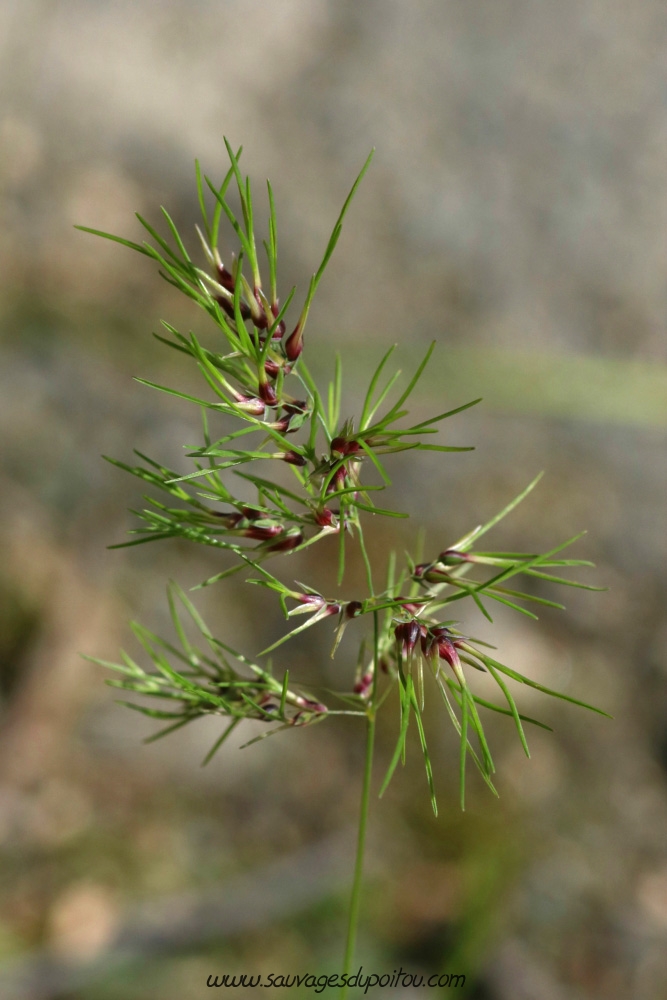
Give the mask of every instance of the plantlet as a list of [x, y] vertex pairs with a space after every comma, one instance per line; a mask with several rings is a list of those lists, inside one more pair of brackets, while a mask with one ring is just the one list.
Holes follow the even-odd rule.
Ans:
[[[423, 714], [426, 696], [436, 692], [459, 737], [460, 806], [464, 808], [468, 759], [494, 794], [494, 763], [481, 718], [487, 710], [509, 717], [528, 756], [524, 724], [547, 727], [520, 712], [508, 682], [522, 684], [604, 715], [600, 710], [528, 679], [491, 655], [493, 647], [469, 636], [460, 621], [460, 601], [471, 601], [490, 622], [493, 601], [535, 618], [525, 604], [562, 605], [514, 587], [513, 578], [521, 576], [567, 586], [599, 589], [561, 576], [558, 571], [591, 563], [561, 556], [579, 534], [543, 554], [490, 551], [478, 547], [485, 535], [536, 487], [539, 476], [497, 515], [435, 553], [402, 562], [392, 552], [386, 566], [371, 565], [362, 528], [369, 517], [407, 517], [377, 504], [377, 494], [391, 484], [383, 462], [408, 448], [450, 453], [471, 449], [431, 442], [440, 424], [480, 399], [411, 424], [407, 403], [432, 355], [433, 343], [405, 387], [397, 388], [400, 373], [385, 374], [395, 348], [387, 350], [372, 375], [357, 415], [341, 414], [342, 369], [339, 357], [326, 393], [317, 388], [303, 357], [312, 346], [307, 322], [313, 298], [336, 245], [347, 210], [372, 157], [366, 161], [345, 202], [295, 322], [287, 319], [296, 289], [279, 298], [277, 221], [270, 183], [268, 240], [263, 243], [269, 280], [263, 281], [255, 232], [251, 185], [240, 173], [239, 156], [226, 143], [231, 166], [219, 187], [195, 169], [204, 230], [198, 228], [202, 266], [195, 262], [168, 213], [162, 209], [169, 240], [139, 217], [151, 240], [140, 244], [84, 227], [78, 228], [120, 243], [158, 263], [161, 275], [209, 315], [218, 339], [212, 349], [167, 323], [157, 339], [195, 364], [205, 384], [201, 396], [138, 380], [199, 408], [203, 441], [187, 452], [194, 468], [184, 476], [137, 451], [138, 465], [109, 460], [147, 483], [162, 499], [150, 494], [128, 545], [179, 537], [220, 549], [221, 570], [200, 586], [245, 572], [247, 583], [267, 589], [280, 604], [288, 627], [267, 649], [246, 656], [212, 633], [184, 592], [172, 583], [167, 592], [179, 646], [134, 623], [132, 627], [151, 664], [146, 669], [124, 652], [121, 664], [95, 660], [121, 674], [111, 685], [152, 699], [153, 705], [123, 703], [167, 725], [150, 738], [155, 740], [207, 714], [221, 717], [221, 733], [205, 759], [207, 763], [244, 718], [266, 722], [265, 736], [350, 714], [366, 725], [367, 745], [358, 840], [344, 969], [351, 969], [359, 908], [364, 845], [370, 795], [376, 715], [394, 688], [398, 694], [399, 724], [395, 748], [380, 787], [381, 796], [406, 753], [410, 723], [417, 729], [433, 811], [438, 812]], [[333, 657], [345, 627], [366, 625], [355, 673], [346, 665], [339, 674], [349, 690], [336, 694], [306, 691], [285, 669], [273, 668], [266, 657], [294, 636], [326, 619], [334, 623]], [[326, 594], [290, 578], [290, 557], [330, 536], [337, 537], [339, 592]], [[348, 545], [359, 547], [366, 572], [365, 593], [343, 591]], [[498, 703], [478, 695], [471, 681], [477, 671], [487, 672], [498, 686]], [[237, 252], [220, 255], [221, 222], [230, 224]], [[182, 616], [191, 618], [203, 639], [199, 646], [188, 640]], [[232, 182], [237, 189], [241, 215], [235, 214], [226, 195]], [[242, 499], [250, 483], [254, 500]]]

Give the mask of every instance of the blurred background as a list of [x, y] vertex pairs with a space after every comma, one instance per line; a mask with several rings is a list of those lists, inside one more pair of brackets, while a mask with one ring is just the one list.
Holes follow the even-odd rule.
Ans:
[[[323, 375], [341, 349], [350, 413], [376, 360], [395, 341], [399, 362], [410, 369], [432, 338], [439, 345], [415, 404], [424, 417], [483, 395], [484, 403], [447, 423], [441, 441], [477, 446], [471, 454], [393, 458], [391, 503], [414, 520], [370, 525], [371, 549], [381, 564], [390, 545], [414, 546], [417, 525], [426, 524], [426, 551], [437, 553], [504, 505], [544, 468], [540, 488], [491, 535], [490, 548], [547, 550], [584, 527], [590, 531], [571, 554], [598, 563], [580, 576], [608, 593], [566, 592], [567, 613], [545, 610], [536, 624], [502, 607], [489, 634], [504, 663], [613, 713], [614, 722], [524, 691], [519, 706], [556, 729], [528, 733], [534, 755], [527, 761], [506, 718], [488, 720], [499, 768], [497, 801], [471, 773], [466, 814], [457, 809], [456, 736], [436, 699], [426, 712], [442, 816], [432, 818], [418, 744], [382, 801], [373, 804], [358, 960], [366, 971], [464, 972], [466, 997], [488, 1000], [658, 1000], [667, 994], [667, 620], [665, 616], [667, 359], [665, 335], [667, 251], [667, 22], [661, 0], [563, 0], [539, 3], [473, 0], [162, 0], [0, 0], [0, 418], [3, 424], [0, 481], [0, 997], [17, 1000], [196, 1000], [212, 972], [340, 972], [363, 754], [363, 728], [333, 722], [238, 750], [233, 740], [205, 770], [198, 765], [219, 730], [208, 720], [144, 748], [153, 724], [117, 706], [103, 674], [79, 654], [115, 659], [120, 645], [137, 654], [127, 620], [169, 633], [164, 587], [171, 576], [187, 588], [222, 568], [218, 555], [172, 542], [109, 552], [131, 527], [142, 484], [101, 460], [102, 453], [131, 462], [133, 446], [169, 465], [198, 437], [197, 413], [132, 381], [134, 375], [189, 389], [194, 375], [150, 336], [162, 319], [206, 335], [207, 319], [159, 278], [148, 260], [72, 229], [76, 222], [138, 239], [137, 210], [156, 224], [163, 203], [195, 245], [194, 157], [217, 180], [225, 172], [224, 133], [242, 154], [262, 207], [264, 178], [272, 179], [278, 211], [283, 295], [296, 282], [303, 293], [348, 188], [372, 145], [377, 150], [309, 320], [310, 362]], [[218, 635], [250, 655], [280, 634], [280, 618], [255, 587], [239, 591], [229, 582], [199, 593], [197, 602]], [[294, 675], [333, 686], [353, 671], [353, 645], [329, 662], [330, 624], [282, 651]], [[377, 776], [386, 768], [397, 728], [391, 707], [380, 729]], [[311, 583], [321, 579], [324, 548], [286, 567]]]

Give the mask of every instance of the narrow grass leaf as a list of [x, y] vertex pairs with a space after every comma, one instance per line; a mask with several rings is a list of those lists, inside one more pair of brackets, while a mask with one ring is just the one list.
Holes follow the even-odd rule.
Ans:
[[465, 811], [465, 779], [466, 761], [468, 742], [467, 738], [468, 720], [468, 702], [464, 691], [462, 691], [461, 709], [462, 713], [460, 735], [459, 784], [460, 782], [460, 806], [462, 811]]
[[405, 690], [401, 692], [401, 703], [402, 707], [401, 726], [398, 740], [387, 771], [379, 792], [379, 797], [381, 798], [389, 784], [399, 761], [404, 758], [404, 754], [407, 734], [410, 717], [412, 684], [412, 678], [408, 676]]
[[402, 405], [409, 397], [416, 386], [425, 368], [429, 361], [437, 342], [432, 341], [423, 359], [413, 377], [410, 381], [405, 391], [391, 409], [390, 414], [387, 415], [386, 419], [391, 415], [392, 419], [397, 419], [399, 410]]
[[515, 725], [526, 756], [530, 759], [530, 754], [524, 731], [521, 722], [521, 718], [514, 700], [510, 692], [508, 687], [492, 664], [487, 663], [487, 668], [503, 693], [507, 701], [509, 708], [514, 719]]
[[516, 681], [548, 695], [563, 700], [581, 707], [610, 719], [613, 717], [601, 709], [576, 698], [554, 690], [549, 688], [534, 681], [480, 652], [475, 650], [474, 655], [484, 662], [487, 666], [491, 665], [504, 674]]
[[369, 446], [363, 438], [359, 438], [358, 440], [361, 447], [368, 456], [386, 484], [391, 486], [391, 482], [382, 464], [373, 450]]
[[397, 347], [397, 344], [393, 344], [383, 356], [373, 374], [364, 401], [360, 421], [360, 430], [364, 430], [367, 424], [372, 417], [369, 416], [372, 399], [381, 373], [385, 365]]
[[143, 255], [152, 256], [149, 249], [145, 246], [112, 234], [92, 228], [79, 225], [74, 225], [75, 229], [118, 243]]
[[234, 717], [223, 731], [219, 738], [215, 741], [213, 745], [202, 761], [200, 766], [204, 767], [208, 764], [241, 721], [241, 717]]
[[426, 740], [425, 732], [417, 699], [413, 688], [411, 691], [411, 704], [414, 712], [426, 771], [431, 803], [434, 814], [437, 818], [438, 812], [431, 762]]
[[160, 739], [181, 728], [194, 720], [197, 716], [193, 715], [189, 715], [172, 725], [167, 727], [148, 737], [143, 740], [143, 744], [150, 744]]
[[424, 429], [437, 422], [441, 421], [466, 410], [476, 405], [482, 401], [482, 396], [474, 400], [421, 422], [411, 428], [411, 431], [418, 431]]
[[[525, 571], [527, 575], [543, 580], [581, 589], [598, 592], [608, 591], [608, 587], [597, 587], [563, 578], [556, 575], [547, 574], [532, 568], [530, 568]], [[545, 566], [545, 563], [540, 564]]]
[[478, 527], [458, 541], [453, 547], [460, 551], [467, 551], [472, 545], [475, 540], [488, 531], [498, 523], [526, 498], [526, 497], [535, 487], [541, 479], [544, 473], [540, 472], [528, 486], [496, 515], [483, 525]]

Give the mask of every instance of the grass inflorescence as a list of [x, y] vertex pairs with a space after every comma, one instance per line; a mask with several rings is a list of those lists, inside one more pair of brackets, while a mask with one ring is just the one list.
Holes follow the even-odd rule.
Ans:
[[[601, 710], [539, 684], [492, 657], [487, 644], [468, 636], [461, 624], [461, 601], [472, 603], [491, 622], [493, 605], [499, 603], [535, 619], [534, 605], [562, 608], [558, 602], [526, 592], [512, 578], [530, 578], [556, 585], [597, 589], [560, 573], [592, 564], [561, 555], [579, 534], [544, 553], [478, 550], [478, 541], [534, 489], [539, 476], [501, 511], [424, 562], [392, 553], [381, 583], [364, 544], [364, 525], [370, 517], [406, 518], [408, 514], [377, 504], [377, 494], [391, 485], [386, 463], [400, 451], [460, 452], [470, 447], [432, 442], [442, 423], [481, 401], [477, 399], [411, 424], [409, 402], [435, 349], [432, 343], [406, 385], [389, 367], [395, 345], [386, 350], [372, 374], [358, 416], [342, 413], [342, 364], [339, 356], [326, 391], [318, 388], [305, 362], [312, 339], [306, 325], [313, 298], [335, 248], [351, 201], [372, 160], [369, 156], [349, 192], [293, 325], [287, 319], [297, 294], [294, 288], [279, 298], [277, 221], [272, 189], [268, 181], [269, 238], [262, 243], [268, 277], [263, 281], [250, 180], [239, 170], [240, 153], [226, 143], [230, 166], [221, 184], [215, 184], [195, 166], [201, 218], [197, 264], [167, 211], [162, 209], [167, 239], [138, 215], [149, 239], [141, 244], [85, 227], [80, 229], [117, 242], [155, 261], [162, 277], [208, 314], [220, 338], [215, 351], [166, 322], [156, 340], [183, 355], [200, 372], [201, 396], [145, 380], [138, 381], [198, 408], [201, 417], [202, 441], [186, 450], [193, 468], [184, 475], [137, 451], [137, 465], [108, 459], [158, 491], [147, 496], [125, 547], [175, 537], [220, 549], [221, 570], [199, 586], [208, 586], [231, 576], [267, 590], [283, 610], [287, 628], [269, 647], [247, 658], [213, 635], [188, 597], [173, 583], [168, 594], [178, 645], [163, 639], [134, 622], [133, 629], [149, 660], [145, 668], [123, 652], [121, 664], [97, 660], [121, 676], [108, 682], [149, 701], [123, 703], [166, 724], [151, 739], [162, 737], [204, 715], [221, 716], [221, 734], [204, 760], [206, 764], [243, 719], [265, 722], [267, 735], [348, 713], [366, 721], [368, 738], [359, 841], [346, 959], [349, 968], [354, 944], [372, 766], [375, 717], [393, 687], [399, 692], [399, 725], [395, 748], [379, 792], [383, 793], [406, 753], [412, 721], [423, 756], [431, 803], [437, 814], [433, 772], [423, 714], [428, 692], [436, 691], [459, 738], [460, 805], [465, 806], [466, 764], [470, 759], [494, 794], [494, 762], [483, 724], [484, 712], [501, 713], [513, 724], [525, 753], [530, 755], [524, 726], [548, 726], [520, 712], [510, 685], [525, 685], [596, 712]], [[360, 652], [349, 690], [338, 693], [335, 705], [324, 703], [265, 658], [298, 634], [327, 619], [335, 623], [332, 657], [347, 626], [364, 618], [369, 624]], [[330, 595], [290, 578], [288, 557], [331, 536], [338, 538], [337, 592]], [[344, 593], [346, 546], [358, 546], [366, 571], [366, 593]], [[498, 702], [475, 692], [474, 678], [482, 670], [497, 684]], [[232, 232], [237, 249], [223, 260], [219, 248], [223, 221]], [[202, 648], [189, 641], [181, 620], [184, 612], [202, 635]], [[241, 211], [235, 214], [227, 197], [233, 184]], [[292, 483], [275, 474], [276, 462], [290, 470]], [[253, 502], [241, 498], [250, 483]]]

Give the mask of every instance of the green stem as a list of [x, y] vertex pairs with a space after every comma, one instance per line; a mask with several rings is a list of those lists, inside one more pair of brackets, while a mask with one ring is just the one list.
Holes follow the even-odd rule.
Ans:
[[[353, 885], [348, 918], [348, 928], [344, 962], [344, 972], [349, 976], [354, 956], [361, 896], [365, 842], [369, 808], [375, 726], [375, 720], [374, 715], [369, 715], [367, 723], [366, 759], [362, 792], [361, 804]], [[341, 1000], [347, 996], [347, 985], [342, 987]]]
[[[366, 754], [362, 790], [353, 885], [348, 914], [348, 926], [343, 971], [349, 977], [353, 961], [356, 942], [362, 888], [364, 856], [370, 796], [374, 747], [379, 640], [379, 614], [374, 611], [374, 672], [372, 692], [367, 717]], [[348, 993], [347, 983], [341, 988], [341, 1000], [345, 1000]]]

